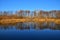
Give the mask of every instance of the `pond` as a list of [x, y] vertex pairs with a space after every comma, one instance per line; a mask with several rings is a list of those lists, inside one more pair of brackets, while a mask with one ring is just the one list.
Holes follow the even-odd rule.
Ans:
[[22, 40], [29, 39], [27, 40], [31, 39], [29, 40], [34, 39], [48, 39], [46, 40], [51, 39], [53, 39], [51, 38], [56, 39], [60, 39], [60, 24], [58, 24], [51, 22], [46, 22], [42, 23], [36, 22], [23, 22], [25, 23], [21, 22], [20, 23], [10, 24], [0, 24], [0, 39], [7, 39], [8, 40], [13, 38], [14, 39], [24, 39]]

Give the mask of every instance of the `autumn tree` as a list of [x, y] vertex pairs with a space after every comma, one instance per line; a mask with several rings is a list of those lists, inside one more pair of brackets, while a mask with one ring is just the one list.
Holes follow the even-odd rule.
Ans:
[[23, 17], [24, 10], [20, 10], [19, 12], [18, 10], [18, 15], [20, 18], [24, 18]]
[[27, 17], [29, 17], [30, 11], [28, 10], [25, 11]]

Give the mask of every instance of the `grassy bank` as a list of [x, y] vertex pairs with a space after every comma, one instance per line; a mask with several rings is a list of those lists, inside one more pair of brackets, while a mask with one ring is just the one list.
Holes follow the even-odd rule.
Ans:
[[6, 24], [11, 23], [22, 22], [53, 22], [59, 24], [60, 24], [60, 19], [48, 19], [40, 18], [42, 19], [35, 18], [33, 19], [4, 19], [0, 20], [0, 24]]

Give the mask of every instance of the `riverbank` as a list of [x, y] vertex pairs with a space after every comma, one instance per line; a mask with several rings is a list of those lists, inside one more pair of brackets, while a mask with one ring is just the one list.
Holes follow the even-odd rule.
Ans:
[[42, 19], [35, 18], [33, 19], [4, 19], [0, 20], [0, 24], [6, 24], [11, 23], [22, 22], [53, 22], [59, 24], [60, 24], [60, 19], [48, 19], [40, 18]]

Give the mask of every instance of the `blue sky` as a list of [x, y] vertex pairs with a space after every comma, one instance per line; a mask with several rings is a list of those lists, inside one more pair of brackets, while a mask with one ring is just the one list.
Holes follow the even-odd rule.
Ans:
[[23, 10], [60, 10], [60, 0], [0, 0], [0, 11], [10, 11]]

